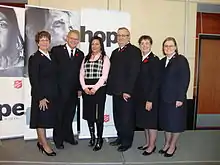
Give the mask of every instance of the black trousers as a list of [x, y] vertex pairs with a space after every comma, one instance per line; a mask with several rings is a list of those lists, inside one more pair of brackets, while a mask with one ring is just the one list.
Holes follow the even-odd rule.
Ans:
[[113, 113], [114, 121], [117, 132], [118, 137], [123, 147], [124, 146], [130, 146], [132, 145], [135, 127], [135, 123], [134, 125], [135, 119], [135, 114], [133, 106], [133, 99], [131, 98], [126, 102], [121, 95], [113, 95]]
[[77, 96], [66, 99], [62, 99], [60, 106], [58, 109], [56, 117], [55, 127], [53, 133], [53, 139], [56, 145], [60, 145], [63, 144], [63, 141], [67, 141], [72, 142], [74, 141], [74, 136], [72, 128], [72, 123], [75, 115], [77, 102], [78, 100]]

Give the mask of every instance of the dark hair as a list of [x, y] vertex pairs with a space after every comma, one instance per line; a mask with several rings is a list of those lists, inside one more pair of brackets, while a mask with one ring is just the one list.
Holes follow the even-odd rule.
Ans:
[[153, 44], [153, 41], [151, 37], [147, 35], [143, 35], [139, 38], [138, 42], [140, 46], [141, 41], [144, 40], [149, 40], [151, 45]]
[[49, 32], [45, 31], [42, 31], [38, 32], [35, 36], [35, 42], [38, 43], [39, 43], [39, 40], [44, 37], [48, 38], [50, 42], [51, 40], [51, 36]]
[[102, 61], [105, 55], [106, 57], [105, 47], [104, 49], [103, 39], [101, 37], [97, 36], [93, 36], [90, 41], [89, 44], [89, 49], [88, 54], [85, 59], [85, 62], [89, 60], [91, 58], [92, 52], [92, 43], [94, 40], [98, 40], [100, 44], [101, 48]]
[[178, 50], [177, 43], [174, 37], [168, 37], [163, 41], [162, 48], [163, 54], [166, 55], [164, 51], [164, 45], [166, 41], [173, 41], [174, 44], [176, 48], [175, 52], [178, 54]]
[[[5, 53], [6, 55], [11, 57], [11, 58], [17, 58], [15, 54], [20, 55], [17, 52], [18, 51], [21, 51], [23, 48], [24, 42], [19, 30], [18, 23], [17, 19], [16, 14], [13, 8], [10, 8], [0, 7], [0, 13], [2, 13], [6, 18], [9, 24], [8, 28], [9, 32], [9, 36], [6, 38], [8, 43], [12, 49], [9, 48], [5, 50], [9, 53]], [[16, 53], [14, 52], [12, 51], [17, 51], [16, 52]], [[10, 53], [8, 52], [12, 52], [14, 53]], [[13, 49], [15, 48], [16, 50]], [[12, 55], [12, 57], [10, 56]]]

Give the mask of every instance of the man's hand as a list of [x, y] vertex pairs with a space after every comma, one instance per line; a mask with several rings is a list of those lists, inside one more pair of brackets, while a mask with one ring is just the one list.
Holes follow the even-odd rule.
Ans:
[[78, 91], [78, 97], [82, 96], [82, 91]]
[[127, 102], [129, 98], [130, 98], [132, 97], [128, 94], [127, 93], [123, 93], [123, 99]]

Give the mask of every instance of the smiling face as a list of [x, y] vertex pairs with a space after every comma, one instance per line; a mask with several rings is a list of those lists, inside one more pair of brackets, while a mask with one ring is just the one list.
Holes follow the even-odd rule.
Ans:
[[93, 45], [91, 45], [92, 51], [92, 53], [96, 54], [101, 52], [101, 45], [99, 40], [98, 39], [94, 39], [91, 44]]
[[75, 32], [69, 32], [68, 36], [67, 34], [67, 39], [66, 39], [68, 46], [72, 49], [76, 48], [79, 42], [79, 34]]
[[152, 43], [151, 45], [150, 40], [146, 39], [144, 39], [140, 42], [139, 46], [140, 44], [140, 48], [141, 50], [143, 55], [145, 55], [151, 51]]
[[175, 41], [170, 40], [166, 40], [168, 41], [164, 42], [163, 49], [164, 53], [166, 56], [170, 56], [174, 54], [175, 53], [177, 48], [174, 42]]
[[7, 48], [8, 46], [8, 41], [9, 29], [9, 25], [8, 21], [6, 17], [3, 13], [0, 12], [0, 53], [4, 52]]
[[50, 40], [45, 36], [44, 36], [40, 38], [38, 44], [39, 49], [40, 49], [45, 52], [48, 52], [50, 45]]
[[130, 40], [130, 32], [126, 29], [119, 29], [117, 33], [117, 40], [119, 47], [122, 47], [126, 45]]

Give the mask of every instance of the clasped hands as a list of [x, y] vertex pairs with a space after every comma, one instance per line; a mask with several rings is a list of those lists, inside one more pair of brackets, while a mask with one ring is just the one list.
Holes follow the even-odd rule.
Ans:
[[84, 91], [87, 95], [94, 95], [95, 94], [97, 90], [93, 88], [85, 88]]

